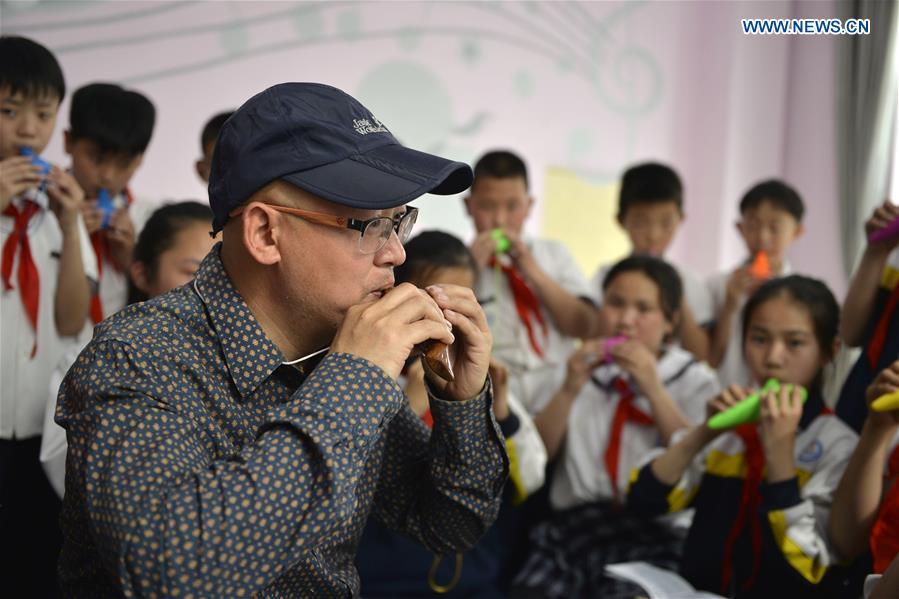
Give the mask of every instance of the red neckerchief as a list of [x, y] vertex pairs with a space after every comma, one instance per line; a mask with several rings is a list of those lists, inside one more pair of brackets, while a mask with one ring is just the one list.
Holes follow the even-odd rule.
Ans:
[[[544, 358], [543, 350], [539, 345], [533, 330], [531, 315], [536, 319], [542, 329], [545, 338], [548, 334], [548, 329], [540, 309], [540, 302], [537, 296], [514, 266], [504, 264], [493, 255], [488, 263], [492, 267], [499, 267], [505, 275], [508, 281], [519, 318], [526, 328], [531, 347], [539, 357]], [[496, 290], [497, 295], [500, 290]]]
[[[879, 511], [870, 536], [870, 546], [874, 560], [874, 572], [882, 574], [899, 553], [899, 484], [893, 479], [893, 484], [883, 501]], [[888, 478], [895, 479], [899, 472], [899, 445], [892, 452], [888, 461]]]
[[878, 366], [883, 349], [886, 340], [890, 322], [899, 304], [899, 282], [897, 282], [887, 300], [880, 318], [869, 341], [867, 348], [869, 364], [872, 370], [878, 370]]
[[30, 242], [28, 234], [28, 225], [31, 218], [41, 210], [40, 205], [27, 199], [21, 211], [11, 202], [2, 214], [14, 219], [14, 228], [2, 248], [2, 264], [0, 268], [5, 292], [13, 289], [11, 278], [16, 251], [20, 248], [17, 276], [20, 294], [27, 316], [33, 327], [35, 336], [30, 358], [35, 358], [37, 346], [37, 323], [40, 288], [39, 274], [31, 253]]
[[618, 487], [618, 472], [620, 457], [621, 442], [624, 425], [628, 422], [644, 425], [654, 425], [653, 418], [633, 405], [634, 394], [630, 387], [623, 378], [619, 377], [613, 381], [613, 386], [620, 396], [610, 428], [609, 440], [604, 453], [604, 461], [611, 483], [615, 506], [621, 506]]
[[734, 546], [748, 518], [750, 524], [753, 555], [752, 573], [742, 587], [745, 591], [753, 586], [760, 567], [761, 542], [762, 538], [761, 527], [757, 514], [761, 502], [760, 485], [762, 481], [765, 459], [756, 424], [744, 424], [733, 430], [744, 442], [747, 470], [743, 483], [741, 496], [737, 514], [731, 529], [725, 541], [722, 566], [721, 594], [728, 594], [732, 575], [732, 558]]
[[[750, 522], [753, 560], [751, 575], [743, 584], [742, 590], [747, 591], [753, 587], [760, 570], [761, 560], [762, 529], [758, 514], [761, 503], [760, 487], [763, 477], [765, 462], [764, 453], [758, 433], [758, 424], [752, 423], [738, 426], [732, 431], [744, 441], [747, 471], [743, 484], [739, 508], [733, 525], [725, 541], [722, 568], [722, 576], [721, 593], [727, 595], [732, 577], [733, 548], [742, 531], [747, 518]], [[833, 415], [833, 411], [823, 405], [818, 415]]]
[[[104, 311], [100, 296], [100, 280], [102, 279], [104, 262], [109, 262], [114, 271], [118, 270], [111, 256], [108, 239], [107, 231], [100, 229], [91, 234], [91, 243], [97, 263], [97, 288], [95, 294], [91, 297], [90, 308], [90, 314], [93, 324], [96, 325], [104, 319]], [[129, 189], [125, 188], [123, 192], [126, 202], [126, 208], [131, 206], [133, 199]]]

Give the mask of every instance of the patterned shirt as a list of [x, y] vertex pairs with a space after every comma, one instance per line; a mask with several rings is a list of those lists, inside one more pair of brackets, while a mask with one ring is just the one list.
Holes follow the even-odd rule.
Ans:
[[60, 560], [61, 584], [69, 596], [282, 596], [358, 596], [359, 580], [353, 562], [359, 538], [370, 512], [392, 528], [411, 535], [436, 553], [453, 553], [472, 546], [495, 518], [508, 468], [503, 441], [492, 414], [489, 384], [478, 397], [460, 403], [429, 398], [435, 424], [432, 432], [413, 414], [399, 385], [371, 362], [348, 354], [327, 354], [308, 375], [282, 363], [283, 355], [266, 335], [228, 277], [216, 247], [205, 259], [194, 282], [150, 301], [132, 306], [103, 322], [62, 383], [55, 420], [67, 430], [69, 448], [62, 520], [64, 544]]

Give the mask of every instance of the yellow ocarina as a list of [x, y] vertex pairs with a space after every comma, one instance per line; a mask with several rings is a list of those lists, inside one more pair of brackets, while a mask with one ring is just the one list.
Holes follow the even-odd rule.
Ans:
[[871, 405], [872, 409], [878, 412], [885, 412], [899, 409], [899, 391], [886, 394], [876, 399]]

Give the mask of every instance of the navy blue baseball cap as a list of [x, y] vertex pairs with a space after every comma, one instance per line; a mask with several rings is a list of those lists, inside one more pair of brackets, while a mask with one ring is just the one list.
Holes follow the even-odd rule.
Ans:
[[448, 195], [462, 192], [472, 184], [473, 174], [468, 165], [404, 147], [376, 117], [358, 101], [339, 89], [318, 83], [284, 83], [269, 88], [251, 98], [228, 119], [220, 131], [213, 153], [209, 184], [209, 197], [214, 216], [213, 231], [222, 229], [230, 213], [271, 181], [281, 179], [324, 199], [350, 207], [373, 210], [390, 208], [404, 204], [426, 193]]

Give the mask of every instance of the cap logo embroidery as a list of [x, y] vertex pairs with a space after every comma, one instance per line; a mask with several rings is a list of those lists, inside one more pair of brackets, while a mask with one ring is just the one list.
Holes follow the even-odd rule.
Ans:
[[355, 131], [361, 135], [366, 135], [370, 133], [389, 133], [388, 129], [375, 117], [372, 115], [371, 120], [367, 119], [353, 119], [353, 126]]

